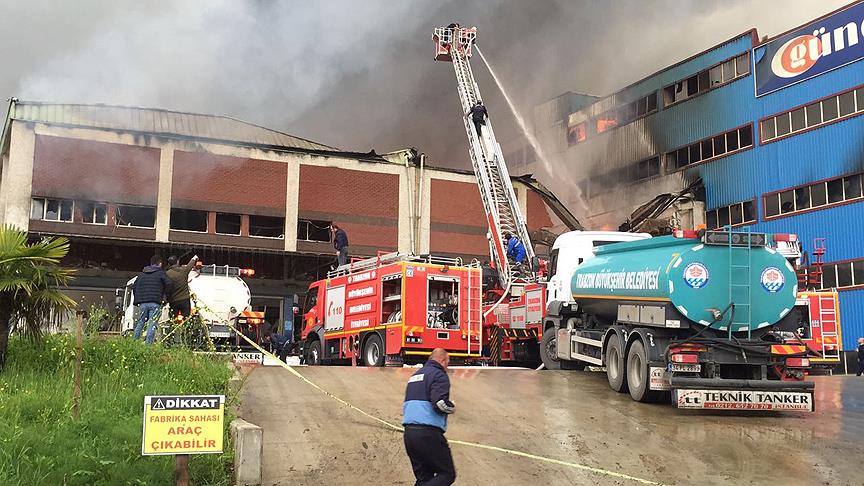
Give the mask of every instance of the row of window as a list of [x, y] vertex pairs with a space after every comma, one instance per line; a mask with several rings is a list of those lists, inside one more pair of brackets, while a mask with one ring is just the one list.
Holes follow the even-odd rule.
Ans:
[[[657, 109], [657, 94], [654, 92], [637, 100], [609, 110], [593, 118], [590, 123], [594, 128], [594, 133], [602, 133], [612, 128], [630, 123], [636, 119], [656, 111]], [[587, 139], [589, 121], [583, 121], [578, 123], [568, 123], [568, 145], [574, 145]]]
[[584, 197], [590, 197], [592, 188], [599, 188], [614, 187], [623, 184], [627, 184], [651, 178], [661, 174], [661, 164], [659, 155], [651, 158], [639, 161], [610, 171], [605, 173], [596, 175], [580, 183], [580, 188]]
[[750, 200], [737, 203], [706, 211], [706, 227], [713, 229], [719, 228], [731, 225], [738, 225], [750, 223], [755, 223], [757, 219], [755, 207], [755, 200]]
[[864, 258], [852, 261], [828, 264], [824, 264], [822, 268], [821, 288], [826, 289], [856, 287], [859, 286], [864, 286]]
[[663, 88], [664, 98], [664, 106], [669, 106], [723, 85], [735, 79], [748, 75], [750, 71], [749, 51], [737, 56], [726, 60], [710, 68], [699, 72], [694, 75]]
[[747, 125], [694, 143], [666, 153], [667, 167], [679, 169], [691, 165], [719, 158], [740, 150], [753, 147], [752, 125]]
[[864, 196], [864, 188], [862, 184], [864, 178], [860, 173], [815, 183], [763, 196], [764, 213], [767, 218], [798, 212], [829, 205], [860, 199]]
[[764, 142], [829, 123], [839, 119], [864, 112], [864, 88], [859, 88], [813, 102], [804, 106], [764, 119], [760, 121], [760, 140]]
[[[32, 198], [31, 219], [64, 222], [72, 222], [75, 206], [80, 210], [82, 222], [89, 224], [108, 225], [109, 204], [89, 201], [76, 201], [64, 199], [42, 198]], [[115, 226], [155, 228], [156, 208], [151, 206], [113, 205]], [[209, 232], [209, 211], [178, 208], [172, 208], [170, 215], [170, 229], [205, 233]], [[285, 218], [276, 217], [249, 215], [249, 236], [255, 237], [284, 239]], [[297, 226], [297, 239], [304, 241], [330, 241], [330, 222], [300, 219]], [[216, 212], [214, 233], [225, 235], [240, 235], [243, 215]]]

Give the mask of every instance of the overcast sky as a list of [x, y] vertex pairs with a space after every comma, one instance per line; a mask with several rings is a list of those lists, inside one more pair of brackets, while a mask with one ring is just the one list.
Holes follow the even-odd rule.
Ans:
[[[837, 0], [620, 0], [616, 1], [520, 0], [380, 0], [250, 1], [222, 0], [108, 1], [0, 0], [0, 96], [43, 101], [121, 104], [232, 116], [348, 150], [381, 152], [413, 146], [429, 154], [433, 164], [468, 168], [467, 151], [452, 67], [433, 61], [432, 28], [454, 21], [478, 27], [478, 42], [521, 110], [529, 115], [533, 105], [569, 90], [605, 95], [660, 69], [756, 26], [761, 36], [772, 36], [846, 4]], [[477, 62], [473, 68], [501, 139], [514, 137], [517, 130], [491, 79]]]

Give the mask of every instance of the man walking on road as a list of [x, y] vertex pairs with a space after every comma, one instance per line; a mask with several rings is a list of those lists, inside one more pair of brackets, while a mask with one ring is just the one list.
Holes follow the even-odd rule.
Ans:
[[169, 267], [166, 271], [166, 275], [171, 281], [172, 287], [172, 291], [168, 300], [172, 319], [179, 314], [187, 318], [191, 312], [190, 292], [188, 282], [189, 274], [196, 264], [198, 260], [197, 254], [185, 265], [179, 265], [179, 257], [173, 256], [169, 257], [168, 262]]
[[450, 385], [449, 378], [446, 371], [449, 363], [449, 355], [444, 349], [436, 348], [431, 354], [429, 359], [421, 369], [414, 373], [408, 382], [403, 408], [404, 442], [416, 479], [415, 486], [447, 486], [454, 483], [456, 476], [455, 467], [447, 440], [444, 436], [447, 426], [447, 416], [455, 411], [455, 406], [449, 399]]
[[332, 224], [331, 227], [334, 235], [333, 238], [334, 247], [336, 251], [337, 258], [339, 266], [347, 264], [349, 256], [349, 245], [347, 233], [336, 224]]
[[134, 340], [140, 339], [145, 323], [147, 323], [146, 344], [152, 344], [155, 337], [155, 329], [161, 314], [162, 304], [171, 291], [171, 283], [162, 268], [163, 262], [161, 256], [155, 255], [151, 258], [151, 264], [143, 269], [142, 273], [136, 278], [133, 288], [134, 298], [134, 304], [139, 307], [139, 315], [134, 331]]
[[858, 346], [857, 350], [858, 360], [858, 368], [856, 376], [861, 376], [864, 371], [864, 337], [860, 337], [858, 340]]

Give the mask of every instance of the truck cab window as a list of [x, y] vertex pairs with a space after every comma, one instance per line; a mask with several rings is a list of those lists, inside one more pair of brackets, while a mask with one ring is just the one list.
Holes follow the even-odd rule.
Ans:
[[308, 312], [316, 305], [317, 301], [319, 287], [310, 288], [304, 300], [304, 314]]

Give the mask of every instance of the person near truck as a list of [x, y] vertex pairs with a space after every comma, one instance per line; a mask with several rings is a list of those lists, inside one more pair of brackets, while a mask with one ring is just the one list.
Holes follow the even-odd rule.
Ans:
[[488, 112], [482, 101], [478, 100], [475, 104], [469, 111], [466, 116], [470, 115], [475, 127], [478, 137], [482, 137], [481, 131], [481, 127], [485, 124], [485, 120], [488, 115]]
[[445, 436], [448, 415], [454, 413], [456, 407], [450, 400], [450, 382], [447, 373], [449, 358], [448, 352], [441, 348], [435, 348], [422, 368], [415, 372], [408, 381], [403, 409], [404, 443], [416, 480], [416, 486], [451, 485], [455, 481], [456, 473], [450, 449]]
[[171, 280], [172, 286], [172, 291], [169, 300], [170, 314], [172, 318], [179, 316], [188, 317], [191, 312], [190, 292], [188, 282], [189, 274], [195, 267], [198, 261], [198, 256], [193, 256], [186, 265], [180, 265], [178, 257], [173, 255], [168, 258], [168, 268], [166, 272], [167, 277]]
[[332, 224], [331, 229], [333, 232], [333, 241], [339, 266], [347, 264], [349, 257], [349, 244], [347, 234], [345, 231], [336, 224]]
[[139, 308], [139, 313], [133, 336], [135, 340], [140, 339], [145, 323], [147, 327], [145, 342], [149, 344], [153, 344], [155, 337], [155, 329], [160, 317], [163, 303], [167, 295], [171, 293], [171, 283], [162, 267], [163, 263], [162, 256], [154, 255], [150, 261], [150, 265], [146, 266], [138, 276], [133, 284], [134, 304]]
[[505, 234], [505, 239], [507, 243], [507, 256], [515, 261], [516, 265], [522, 264], [525, 260], [527, 254], [523, 243], [509, 232]]
[[859, 337], [858, 342], [857, 354], [858, 360], [858, 368], [856, 376], [861, 376], [864, 371], [864, 337]]

